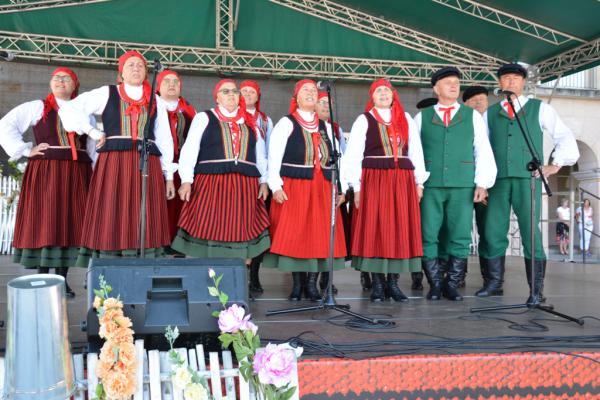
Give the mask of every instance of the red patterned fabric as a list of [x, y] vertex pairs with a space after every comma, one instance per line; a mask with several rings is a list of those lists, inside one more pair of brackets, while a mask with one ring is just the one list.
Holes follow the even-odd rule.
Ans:
[[362, 174], [359, 210], [353, 209], [352, 232], [352, 255], [367, 258], [405, 259], [422, 256], [421, 225], [419, 202], [417, 195], [413, 170], [401, 169], [372, 169], [364, 168]]
[[29, 161], [24, 174], [16, 218], [13, 246], [20, 249], [35, 249], [45, 247], [78, 247], [81, 243], [84, 221], [85, 206], [89, 183], [92, 172], [90, 164], [65, 160], [34, 159]]
[[[325, 179], [321, 170], [315, 168], [314, 179], [296, 179], [287, 177], [283, 177], [283, 189], [289, 199], [282, 204], [272, 201], [270, 207], [271, 226], [270, 230], [271, 240], [271, 253], [294, 258], [308, 259], [327, 258], [329, 253], [331, 202], [331, 183]], [[334, 258], [341, 258], [346, 256], [346, 247], [343, 227], [339, 207], [336, 212], [336, 225], [334, 249]]]
[[[108, 251], [135, 249], [139, 247], [139, 228], [141, 193], [140, 154], [136, 150], [100, 152], [92, 178], [87, 203], [82, 246], [90, 249]], [[146, 248], [156, 248], [169, 245], [170, 241], [164, 180], [158, 156], [150, 155], [148, 159], [148, 183], [146, 218], [147, 223], [145, 243]]]
[[189, 202], [184, 203], [178, 225], [190, 235], [199, 239], [226, 242], [246, 242], [256, 238], [269, 226], [269, 220], [264, 201], [258, 198], [259, 183], [257, 177], [250, 177], [237, 173], [228, 173], [226, 174], [202, 174], [196, 175], [192, 188], [192, 194]]

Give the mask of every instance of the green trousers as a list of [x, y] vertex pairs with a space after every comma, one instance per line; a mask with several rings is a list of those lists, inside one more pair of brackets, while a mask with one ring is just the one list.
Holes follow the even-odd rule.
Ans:
[[[531, 259], [531, 232], [530, 227], [531, 211], [530, 178], [501, 178], [496, 180], [495, 185], [489, 190], [488, 205], [484, 211], [484, 233], [480, 239], [479, 250], [479, 256], [486, 258], [496, 258], [504, 255], [509, 244], [507, 236], [510, 224], [510, 212], [512, 207], [517, 217], [525, 258]], [[535, 239], [535, 258], [542, 260], [546, 258], [542, 244], [542, 238], [539, 225], [540, 221], [541, 197], [541, 182], [538, 178], [536, 182]]]
[[423, 247], [423, 259], [439, 258], [438, 248], [441, 241], [447, 255], [459, 258], [467, 258], [469, 254], [469, 245], [471, 241], [471, 231], [473, 211], [473, 188], [435, 188], [427, 187], [424, 192], [421, 202], [421, 223]]

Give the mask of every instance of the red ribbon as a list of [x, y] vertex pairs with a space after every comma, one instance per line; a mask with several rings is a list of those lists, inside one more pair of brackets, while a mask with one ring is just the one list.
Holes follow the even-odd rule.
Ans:
[[440, 107], [439, 110], [443, 112], [444, 112], [443, 118], [443, 122], [446, 127], [448, 127], [450, 123], [451, 119], [451, 113], [454, 109], [453, 105], [452, 107]]
[[321, 170], [321, 166], [319, 156], [320, 153], [319, 150], [321, 135], [318, 129], [319, 127], [319, 121], [318, 117], [315, 112], [313, 121], [308, 121], [304, 120], [297, 110], [292, 114], [301, 126], [306, 130], [311, 133], [313, 145], [314, 159], [315, 170]]
[[502, 104], [506, 109], [509, 117], [510, 119], [514, 119], [515, 118], [514, 111], [512, 107], [509, 103], [508, 101], [504, 101]]
[[[48, 114], [51, 110], [58, 111], [59, 108], [55, 98], [54, 94], [50, 93], [43, 102], [44, 104], [43, 112], [42, 117], [43, 121], [46, 121]], [[76, 132], [67, 132], [70, 149], [71, 149], [72, 159], [76, 161], [78, 158], [77, 148], [75, 142], [75, 138]]]
[[143, 93], [142, 97], [138, 100], [134, 100], [130, 98], [127, 94], [123, 83], [118, 86], [119, 95], [128, 105], [125, 114], [130, 116], [132, 135], [132, 140], [135, 142], [138, 138], [138, 124], [139, 118], [142, 112], [142, 106], [148, 106], [149, 102], [149, 98], [151, 89], [145, 80], [143, 87]]
[[[237, 122], [238, 119], [240, 119], [239, 112], [233, 117], [227, 117], [220, 111], [218, 105], [214, 110], [221, 121], [228, 123], [231, 129], [232, 133], [232, 139], [234, 150], [234, 155], [237, 160], [240, 151], [241, 139], [241, 133], [240, 128]], [[241, 111], [241, 108], [237, 109]]]

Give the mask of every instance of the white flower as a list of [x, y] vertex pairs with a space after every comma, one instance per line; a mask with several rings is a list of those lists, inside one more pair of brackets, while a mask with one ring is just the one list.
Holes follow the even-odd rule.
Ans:
[[181, 390], [185, 389], [191, 382], [192, 376], [187, 366], [179, 366], [175, 371], [175, 372], [172, 376], [172, 382], [174, 386]]
[[208, 268], [208, 274], [211, 279], [215, 277], [216, 275], [215, 271], [211, 268]]
[[19, 170], [22, 174], [25, 170], [27, 165], [27, 162], [21, 162], [16, 165], [17, 170]]
[[208, 393], [206, 389], [203, 385], [196, 383], [191, 383], [185, 387], [184, 392], [184, 400], [208, 400]]

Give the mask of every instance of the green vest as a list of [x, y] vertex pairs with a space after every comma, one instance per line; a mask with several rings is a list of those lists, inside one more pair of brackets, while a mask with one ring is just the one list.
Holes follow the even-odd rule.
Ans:
[[424, 187], [473, 187], [475, 171], [473, 148], [474, 137], [473, 116], [473, 109], [465, 106], [461, 106], [452, 119], [448, 127], [445, 127], [443, 122], [432, 107], [427, 108], [422, 111], [421, 134], [426, 170], [430, 172], [430, 176], [426, 182]]
[[[509, 118], [500, 102], [488, 108], [487, 115], [490, 142], [494, 155], [498, 171], [496, 179], [511, 177], [529, 178], [531, 173], [527, 169], [527, 164], [532, 160], [527, 145], [519, 128], [517, 121]], [[539, 121], [539, 113], [541, 101], [536, 99], [529, 99], [518, 114], [525, 129], [529, 131], [532, 144], [540, 158], [540, 162], [543, 162], [543, 134]]]

